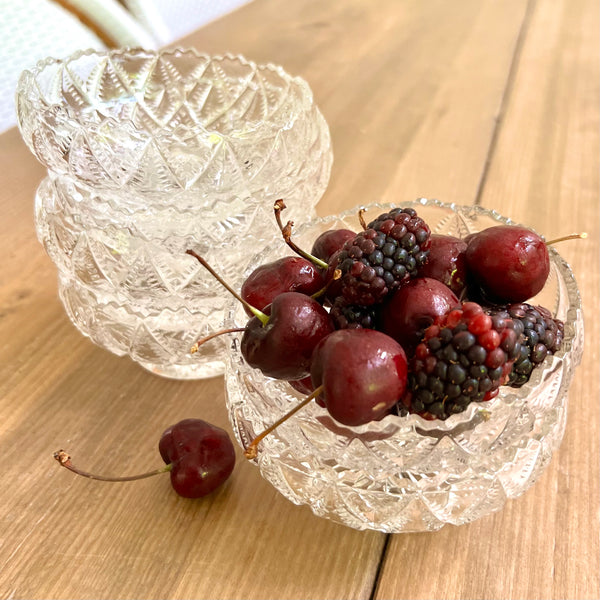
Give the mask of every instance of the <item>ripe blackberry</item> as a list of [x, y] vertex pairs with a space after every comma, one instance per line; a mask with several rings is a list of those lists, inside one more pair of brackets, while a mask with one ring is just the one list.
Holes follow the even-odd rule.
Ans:
[[516, 303], [503, 307], [486, 310], [491, 315], [500, 315], [506, 318], [511, 318], [515, 324], [515, 330], [519, 334], [520, 352], [515, 361], [509, 376], [508, 385], [517, 388], [529, 381], [533, 369], [543, 362], [545, 358], [558, 350], [564, 337], [564, 325], [562, 321], [553, 318], [551, 314], [546, 308], [539, 306], [535, 307], [526, 303]]
[[464, 411], [470, 403], [490, 400], [497, 395], [499, 386], [506, 382], [514, 361], [521, 350], [512, 319], [501, 315], [491, 316], [486, 314], [481, 306], [473, 302], [464, 302], [459, 309], [454, 309], [426, 330], [422, 341], [417, 347], [409, 373], [409, 392], [403, 402], [411, 412], [419, 414], [426, 418], [446, 419], [449, 415]]
[[369, 224], [366, 230], [359, 233], [352, 239], [347, 241], [338, 257], [338, 265], [342, 273], [341, 282], [341, 293], [348, 303], [354, 305], [368, 306], [382, 301], [388, 293], [398, 288], [401, 284], [417, 274], [419, 269], [427, 260], [430, 241], [430, 229], [413, 208], [397, 208], [381, 215]]
[[377, 311], [374, 306], [364, 306], [348, 304], [343, 297], [337, 297], [334, 302], [331, 308], [330, 313], [336, 329], [355, 329], [359, 328], [372, 329], [376, 329]]

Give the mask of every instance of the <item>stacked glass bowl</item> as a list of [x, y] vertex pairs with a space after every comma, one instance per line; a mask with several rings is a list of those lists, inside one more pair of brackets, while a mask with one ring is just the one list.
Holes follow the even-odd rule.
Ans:
[[[462, 525], [501, 509], [507, 500], [522, 495], [539, 477], [562, 441], [566, 424], [569, 387], [583, 352], [583, 321], [579, 291], [571, 269], [554, 248], [550, 247], [550, 274], [543, 291], [529, 302], [544, 306], [565, 325], [562, 347], [534, 370], [528, 383], [519, 388], [501, 386], [499, 396], [487, 402], [471, 403], [465, 411], [443, 420], [427, 420], [415, 414], [404, 416], [393, 414], [359, 427], [342, 426], [313, 401], [261, 440], [255, 462], [264, 478], [293, 503], [308, 505], [315, 514], [358, 529], [371, 529], [389, 532], [434, 531], [447, 524]], [[239, 444], [245, 448], [259, 434], [299, 403], [302, 397], [287, 382], [264, 377], [260, 371], [249, 367], [241, 354], [238, 338], [233, 339], [227, 364], [226, 381], [230, 419]], [[484, 228], [513, 222], [495, 212], [475, 206], [467, 207], [423, 199], [401, 205], [414, 207], [435, 233], [464, 237]], [[341, 227], [359, 231], [358, 207], [336, 216], [316, 219], [298, 228], [293, 240], [308, 251], [320, 232]], [[229, 308], [229, 326], [241, 326], [248, 320], [241, 304], [232, 301]], [[254, 261], [264, 264], [290, 252], [282, 241]], [[392, 205], [370, 205], [367, 214], [369, 220], [390, 209]]]
[[194, 249], [235, 286], [256, 248], [264, 247], [276, 233], [272, 204], [278, 198], [286, 198], [290, 218], [310, 217], [328, 182], [332, 161], [329, 131], [307, 83], [272, 64], [258, 65], [238, 55], [209, 56], [182, 49], [155, 51], [127, 49], [107, 52], [83, 51], [62, 60], [50, 58], [23, 72], [17, 90], [18, 123], [24, 141], [49, 172], [36, 191], [35, 213], [37, 236], [58, 268], [60, 297], [74, 325], [99, 345], [121, 356], [125, 354], [155, 373], [178, 378], [209, 377], [223, 371], [223, 343], [217, 341], [193, 356], [189, 351], [196, 339], [221, 328], [227, 293], [186, 250]]

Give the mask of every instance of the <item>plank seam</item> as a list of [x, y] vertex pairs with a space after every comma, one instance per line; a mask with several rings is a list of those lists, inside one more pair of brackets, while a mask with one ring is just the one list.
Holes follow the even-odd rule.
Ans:
[[387, 533], [385, 539], [381, 553], [380, 558], [375, 575], [369, 600], [375, 600], [377, 591], [383, 570], [385, 560], [387, 553], [388, 547], [390, 543], [392, 534]]
[[531, 16], [535, 9], [536, 0], [529, 0], [526, 9], [524, 17], [516, 39], [515, 48], [508, 73], [505, 87], [502, 96], [498, 113], [489, 146], [474, 202], [475, 205], [481, 205], [483, 193], [487, 180], [491, 164], [495, 154], [501, 128], [513, 90], [517, 72], [522, 54], [525, 40], [531, 20]]

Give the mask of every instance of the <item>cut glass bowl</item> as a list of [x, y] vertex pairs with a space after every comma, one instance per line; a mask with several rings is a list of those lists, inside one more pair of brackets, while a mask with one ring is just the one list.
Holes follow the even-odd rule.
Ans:
[[[155, 50], [130, 49], [101, 52], [90, 50], [79, 52], [63, 60], [48, 58], [21, 75], [16, 94], [17, 118], [22, 137], [35, 156], [51, 172], [65, 174], [93, 188], [129, 192], [117, 198], [119, 210], [146, 211], [148, 204], [173, 207], [180, 211], [206, 209], [205, 216], [213, 218], [212, 211], [233, 219], [243, 208], [243, 198], [257, 194], [289, 200], [291, 214], [297, 206], [302, 215], [315, 206], [327, 183], [332, 161], [329, 132], [306, 81], [285, 72], [282, 67], [271, 64], [259, 65], [235, 55], [210, 56], [188, 49]], [[224, 211], [220, 204], [234, 202], [234, 209]]]
[[183, 49], [148, 50], [124, 49], [106, 52], [85, 50], [62, 60], [48, 58], [20, 76], [16, 102], [19, 128], [25, 143], [49, 172], [37, 190], [35, 215], [37, 236], [59, 269], [59, 294], [74, 325], [95, 342], [118, 355], [127, 355], [154, 373], [177, 378], [209, 377], [223, 372], [224, 342], [218, 341], [193, 356], [189, 350], [198, 337], [213, 333], [222, 327], [226, 293], [208, 272], [184, 252], [190, 248], [199, 253], [235, 286], [255, 249], [268, 244], [277, 233], [272, 203], [283, 196], [290, 205], [289, 215], [315, 215], [315, 207], [327, 186], [332, 163], [330, 133], [306, 82], [271, 64], [258, 65], [238, 55], [210, 56]]
[[[466, 411], [444, 420], [427, 421], [417, 415], [388, 415], [382, 420], [358, 427], [347, 427], [336, 422], [313, 401], [261, 441], [256, 462], [262, 475], [293, 503], [308, 505], [315, 514], [355, 528], [396, 532], [434, 531], [446, 524], [462, 525], [501, 509], [507, 500], [523, 494], [539, 477], [562, 440], [566, 424], [568, 388], [583, 351], [583, 323], [579, 293], [571, 270], [557, 252], [550, 246], [551, 269], [546, 287], [530, 303], [544, 306], [565, 323], [565, 336], [561, 349], [534, 370], [530, 381], [521, 388], [502, 387], [498, 396], [489, 402], [471, 404]], [[226, 371], [227, 401], [231, 423], [238, 441], [245, 448], [255, 436], [282, 416], [302, 398], [288, 383], [267, 378], [244, 362], [237, 337], [231, 345]], [[489, 226], [513, 223], [495, 212], [476, 207], [465, 207], [422, 199], [402, 206], [413, 206], [434, 232], [461, 237]], [[297, 230], [294, 240], [301, 248], [310, 249], [319, 232], [341, 227], [360, 230], [356, 208], [340, 215], [313, 220]], [[255, 259], [263, 264], [287, 253], [283, 241]], [[231, 324], [242, 325], [247, 321], [242, 307], [232, 302], [229, 313]], [[368, 208], [367, 219], [386, 211], [394, 205], [373, 205]]]

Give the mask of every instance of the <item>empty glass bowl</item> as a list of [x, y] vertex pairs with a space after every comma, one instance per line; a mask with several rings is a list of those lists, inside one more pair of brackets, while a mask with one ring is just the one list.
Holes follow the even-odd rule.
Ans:
[[218, 341], [193, 356], [189, 351], [197, 337], [209, 334], [221, 328], [227, 292], [185, 250], [193, 248], [235, 285], [256, 248], [265, 245], [275, 236], [273, 202], [285, 197], [291, 218], [315, 214], [314, 208], [327, 186], [332, 162], [329, 131], [307, 83], [273, 64], [258, 65], [238, 55], [208, 56], [192, 50], [172, 49], [157, 51], [126, 49], [107, 52], [83, 51], [62, 60], [48, 58], [22, 74], [17, 91], [18, 122], [24, 141], [49, 171], [36, 195], [36, 227], [39, 238], [59, 269], [59, 293], [68, 314], [80, 331], [102, 346], [119, 355], [126, 354], [155, 373], [180, 378], [206, 377], [223, 372], [223, 344]]
[[[535, 369], [529, 382], [519, 389], [504, 386], [492, 401], [470, 405], [466, 411], [442, 421], [428, 421], [416, 415], [388, 415], [383, 420], [352, 428], [337, 423], [313, 401], [261, 441], [256, 462], [262, 475], [293, 503], [309, 505], [315, 514], [360, 529], [371, 529], [389, 532], [433, 531], [447, 524], [461, 525], [501, 509], [507, 499], [519, 496], [537, 480], [562, 440], [566, 422], [568, 388], [583, 351], [583, 324], [579, 292], [570, 268], [553, 248], [549, 248], [551, 263], [550, 277], [543, 291], [529, 302], [544, 306], [565, 323], [565, 338], [560, 350]], [[245, 448], [253, 438], [302, 399], [286, 382], [266, 378], [258, 371], [247, 366], [239, 350], [239, 339], [232, 340], [226, 372], [227, 400], [231, 422], [239, 443]], [[480, 207], [463, 207], [424, 199], [409, 203], [430, 226], [432, 232], [462, 237], [479, 229], [512, 221]], [[297, 230], [294, 241], [308, 251], [318, 234], [330, 228], [345, 227], [359, 231], [357, 208], [336, 216], [313, 220]], [[287, 253], [283, 242], [254, 260], [265, 263]], [[242, 308], [233, 302], [229, 312], [231, 324], [243, 325], [247, 320]], [[369, 205], [367, 219], [389, 210], [390, 205]]]

